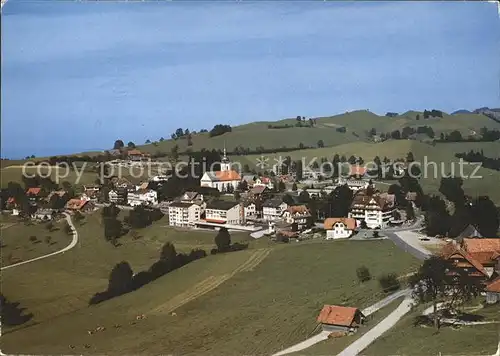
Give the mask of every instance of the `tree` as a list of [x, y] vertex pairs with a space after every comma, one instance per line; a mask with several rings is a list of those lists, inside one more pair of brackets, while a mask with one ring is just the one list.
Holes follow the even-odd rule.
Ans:
[[310, 201], [310, 197], [309, 193], [306, 190], [302, 190], [299, 195], [299, 202], [302, 203], [307, 203]]
[[432, 302], [433, 306], [433, 315], [434, 325], [438, 330], [440, 326], [439, 315], [437, 309], [437, 305], [440, 300], [447, 301], [452, 305], [459, 300], [466, 301], [477, 295], [479, 289], [477, 284], [462, 268], [455, 268], [451, 261], [438, 256], [432, 256], [424, 261], [416, 274], [411, 277], [409, 282], [413, 289], [413, 296], [415, 300], [421, 303]]
[[495, 205], [488, 196], [479, 196], [473, 203], [471, 210], [472, 220], [479, 230], [483, 236], [496, 236], [500, 223], [500, 217], [498, 213], [497, 209]]
[[304, 149], [305, 147], [305, 146], [301, 141], [299, 144], [299, 149]]
[[162, 137], [160, 137], [159, 141], [162, 142], [164, 141], [164, 138]]
[[413, 162], [415, 161], [413, 153], [410, 151], [409, 153], [408, 151], [406, 158], [406, 162], [411, 163], [409, 162]]
[[215, 243], [219, 252], [224, 252], [229, 251], [231, 243], [231, 238], [229, 232], [225, 227], [221, 227], [218, 232], [218, 233], [215, 237]]
[[132, 282], [133, 271], [128, 262], [123, 261], [115, 265], [110, 274], [108, 284], [108, 292], [113, 296], [117, 296], [128, 292], [131, 290]]
[[150, 139], [147, 139], [145, 142], [145, 144], [150, 144], [151, 143]]
[[136, 146], [131, 140], [129, 143], [128, 141], [127, 147], [131, 149], [135, 148]]
[[396, 131], [391, 132], [391, 138], [394, 139], [398, 140], [401, 139], [401, 134], [399, 130], [394, 130]]
[[178, 128], [175, 132], [175, 133], [176, 138], [182, 138], [180, 137], [184, 136], [184, 130], [182, 128]]
[[241, 198], [240, 192], [239, 191], [235, 191], [234, 194], [234, 199], [237, 201], [239, 201]]
[[375, 239], [380, 237], [379, 232], [380, 231], [375, 230], [372, 235], [373, 239], [374, 237]]
[[464, 191], [462, 187], [463, 183], [463, 179], [460, 177], [447, 177], [441, 179], [439, 191], [441, 193], [450, 201], [455, 203], [456, 205], [463, 206], [465, 199], [465, 195]]
[[298, 188], [296, 183], [294, 182], [292, 186], [292, 191], [297, 191]]
[[283, 197], [282, 201], [288, 205], [290, 206], [295, 204], [295, 202], [293, 198], [290, 194], [285, 194]]
[[398, 279], [396, 274], [390, 273], [391, 274], [384, 275], [380, 277], [379, 278], [379, 283], [382, 289], [385, 293], [392, 292], [398, 290], [400, 287], [400, 283]]
[[371, 279], [371, 275], [369, 270], [366, 266], [362, 266], [358, 268], [357, 268], [356, 272], [358, 280], [362, 283], [370, 280]]
[[281, 192], [285, 191], [286, 190], [286, 186], [284, 182], [281, 180], [280, 180], [277, 185], [278, 187], [278, 191]]
[[122, 149], [124, 146], [124, 144], [122, 140], [116, 140], [113, 147], [115, 149]]
[[324, 144], [323, 140], [319, 139], [321, 140], [318, 140], [317, 144], [318, 148], [323, 148], [324, 146]]
[[160, 260], [165, 261], [175, 261], [177, 254], [175, 247], [171, 242], [166, 242], [162, 247], [160, 255]]
[[349, 163], [352, 164], [352, 165], [357, 163], [357, 160], [355, 156], [353, 155], [351, 155], [348, 160]]
[[170, 153], [170, 157], [173, 162], [177, 162], [179, 157], [179, 147], [178, 145], [174, 145], [171, 149]]
[[414, 205], [410, 203], [406, 205], [405, 209], [406, 215], [406, 219], [407, 221], [411, 221], [415, 220], [415, 214], [413, 206]]
[[372, 128], [369, 133], [369, 135], [373, 137], [373, 136], [377, 135], [377, 132], [375, 128]]

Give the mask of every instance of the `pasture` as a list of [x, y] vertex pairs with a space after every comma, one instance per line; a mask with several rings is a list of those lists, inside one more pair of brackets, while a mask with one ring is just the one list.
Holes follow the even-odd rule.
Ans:
[[[46, 305], [46, 297], [41, 297], [27, 309], [35, 314], [48, 313], [39, 323], [8, 332], [2, 336], [2, 350], [18, 353], [32, 353], [39, 349], [49, 353], [94, 353], [117, 354], [169, 353], [178, 354], [208, 353], [222, 355], [247, 354], [269, 354], [306, 339], [316, 327], [316, 317], [323, 304], [353, 305], [361, 308], [372, 304], [383, 297], [376, 278], [383, 273], [394, 272], [403, 274], [415, 268], [418, 263], [412, 256], [401, 251], [388, 241], [355, 242], [349, 241], [331, 243], [323, 242], [292, 244], [272, 244], [263, 240], [251, 244], [248, 250], [211, 256], [191, 263], [160, 278], [136, 291], [91, 307], [84, 306], [90, 291], [104, 288], [108, 271], [115, 261], [124, 260], [130, 261], [135, 272], [153, 261], [159, 252], [154, 247], [137, 242], [129, 247], [127, 243], [115, 250], [119, 257], [96, 248], [91, 262], [77, 261], [78, 248], [73, 251], [72, 264], [72, 283], [53, 270], [43, 269], [52, 275], [52, 290], [58, 285], [59, 292], [52, 291], [53, 301], [64, 291], [71, 291], [73, 301], [84, 294], [78, 307], [64, 314]], [[357, 280], [356, 268], [363, 264], [367, 266], [375, 278], [361, 285]], [[15, 300], [29, 293], [25, 290], [6, 294]], [[105, 326], [105, 331], [91, 335], [85, 332], [98, 326]], [[33, 292], [46, 283], [45, 279], [31, 286]], [[59, 265], [64, 261], [55, 259], [46, 262]], [[145, 314], [144, 320], [135, 320], [135, 315]], [[23, 277], [29, 271], [19, 271]], [[18, 289], [12, 283], [10, 289]], [[76, 286], [88, 285], [87, 289]], [[21, 304], [28, 304], [26, 298]]]

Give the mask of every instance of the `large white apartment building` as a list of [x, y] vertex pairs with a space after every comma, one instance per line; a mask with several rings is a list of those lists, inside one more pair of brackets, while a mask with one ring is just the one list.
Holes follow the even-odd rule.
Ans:
[[244, 219], [244, 214], [243, 205], [239, 203], [235, 202], [225, 201], [219, 200], [221, 201], [213, 201], [207, 204], [205, 211], [205, 218], [206, 222], [216, 223], [223, 224], [227, 224], [238, 225], [242, 223]]
[[169, 226], [190, 227], [194, 226], [196, 222], [200, 220], [201, 210], [200, 206], [194, 203], [177, 202], [173, 202], [168, 206]]
[[377, 228], [385, 228], [393, 219], [393, 212], [395, 209], [395, 196], [386, 193], [369, 195], [360, 192], [359, 194], [355, 195], [350, 208], [349, 217], [356, 219], [358, 223], [365, 221], [367, 227], [372, 229]]
[[127, 197], [128, 205], [132, 206], [147, 205], [154, 205], [158, 204], [158, 199], [157, 192], [154, 190], [141, 190], [143, 189], [132, 192], [128, 192]]
[[264, 220], [269, 221], [274, 221], [280, 219], [284, 211], [287, 209], [288, 205], [280, 199], [270, 199], [266, 201], [265, 201], [262, 206], [262, 215]]

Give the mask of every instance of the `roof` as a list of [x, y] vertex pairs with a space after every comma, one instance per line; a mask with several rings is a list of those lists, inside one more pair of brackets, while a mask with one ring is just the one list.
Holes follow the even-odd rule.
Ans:
[[282, 201], [282, 199], [278, 199], [274, 198], [275, 199], [269, 199], [264, 202], [262, 206], [265, 207], [274, 207], [274, 208], [278, 207], [285, 202]]
[[71, 199], [67, 202], [66, 207], [68, 209], [75, 210], [79, 210], [83, 208], [88, 202], [87, 200], [75, 199]]
[[463, 246], [466, 251], [470, 253], [485, 252], [489, 252], [500, 251], [500, 238], [463, 238]]
[[149, 182], [144, 182], [140, 184], [138, 188], [138, 190], [147, 190], [149, 186]]
[[226, 221], [224, 220], [216, 219], [212, 219], [208, 218], [204, 220], [207, 222], [218, 223], [226, 223]]
[[357, 313], [361, 313], [358, 308], [351, 307], [347, 307], [331, 305], [325, 305], [321, 311], [317, 319], [319, 323], [335, 325], [346, 326], [350, 326], [353, 324], [355, 317]]
[[242, 176], [242, 180], [244, 180], [248, 182], [252, 182], [253, 184], [255, 176], [256, 175], [250, 174], [245, 174]]
[[458, 238], [477, 237], [483, 237], [476, 227], [474, 225], [470, 224], [466, 225], [468, 226], [465, 226], [461, 233], [457, 236]]
[[44, 208], [39, 208], [38, 210], [37, 208], [36, 214], [53, 214], [54, 211], [52, 209]]
[[338, 217], [338, 218], [333, 217], [331, 218], [327, 218], [324, 222], [324, 229], [329, 230], [333, 229], [333, 225], [338, 222], [342, 223], [350, 230], [354, 230], [356, 227], [356, 220], [353, 218]]
[[353, 175], [361, 176], [365, 175], [366, 171], [367, 171], [366, 167], [361, 166], [357, 165], [351, 165], [350, 168], [350, 173], [351, 177]]
[[31, 187], [33, 188], [29, 188], [26, 192], [26, 194], [31, 195], [38, 195], [40, 193], [41, 189], [42, 188], [36, 187]]
[[207, 204], [206, 209], [228, 210], [229, 210], [240, 203], [233, 201], [216, 200], [213, 200]]
[[63, 190], [58, 190], [60, 191], [54, 191], [50, 192], [48, 196], [47, 195], [47, 200], [49, 200], [53, 197], [51, 196], [58, 195], [60, 197], [62, 197], [67, 194], [67, 192]]
[[239, 173], [233, 170], [229, 170], [227, 171], [216, 171], [215, 173], [217, 180], [222, 181], [231, 181], [236, 180], [240, 181], [241, 179]]
[[194, 191], [187, 191], [180, 197], [183, 198], [184, 198], [185, 195], [188, 200], [192, 200], [196, 198], [197, 196], [198, 198], [199, 193]]
[[394, 206], [394, 195], [390, 195], [385, 193], [381, 194], [375, 194], [371, 196], [361, 193], [355, 195], [351, 205], [351, 208], [357, 205], [365, 206], [369, 204], [373, 199], [376, 205], [382, 209], [389, 208]]
[[129, 155], [142, 155], [142, 152], [136, 149], [131, 149], [133, 150], [130, 150], [126, 153]]
[[417, 197], [417, 193], [415, 192], [407, 192], [406, 197], [405, 195], [406, 200], [413, 201], [415, 201]]
[[287, 211], [291, 214], [310, 214], [310, 212], [306, 205], [295, 205], [287, 207], [286, 211]]
[[449, 259], [455, 255], [459, 255], [469, 262], [473, 266], [483, 275], [488, 277], [488, 274], [481, 263], [473, 257], [466, 251], [458, 245], [452, 242], [447, 244], [442, 248], [441, 252], [441, 256], [445, 259]]
[[475, 259], [482, 264], [486, 264], [491, 263], [497, 259], [500, 254], [500, 238], [464, 238], [462, 243], [465, 250]]
[[255, 186], [249, 191], [253, 194], [262, 194], [267, 188], [266, 186], [262, 185], [259, 185]]
[[488, 283], [485, 289], [488, 292], [500, 293], [500, 277], [499, 277], [492, 281], [493, 282]]
[[187, 208], [193, 205], [197, 205], [193, 203], [179, 202], [174, 202], [170, 204], [169, 203], [169, 207], [176, 207], [183, 208]]

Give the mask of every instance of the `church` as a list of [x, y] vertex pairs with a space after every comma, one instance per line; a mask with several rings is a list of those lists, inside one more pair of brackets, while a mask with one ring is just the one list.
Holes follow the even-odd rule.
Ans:
[[226, 150], [224, 147], [224, 154], [220, 165], [222, 170], [218, 171], [209, 171], [205, 172], [201, 179], [200, 184], [203, 187], [208, 187], [215, 188], [222, 192], [226, 192], [229, 189], [236, 190], [240, 182], [241, 178], [238, 172], [231, 169], [231, 164], [229, 160], [226, 155]]

